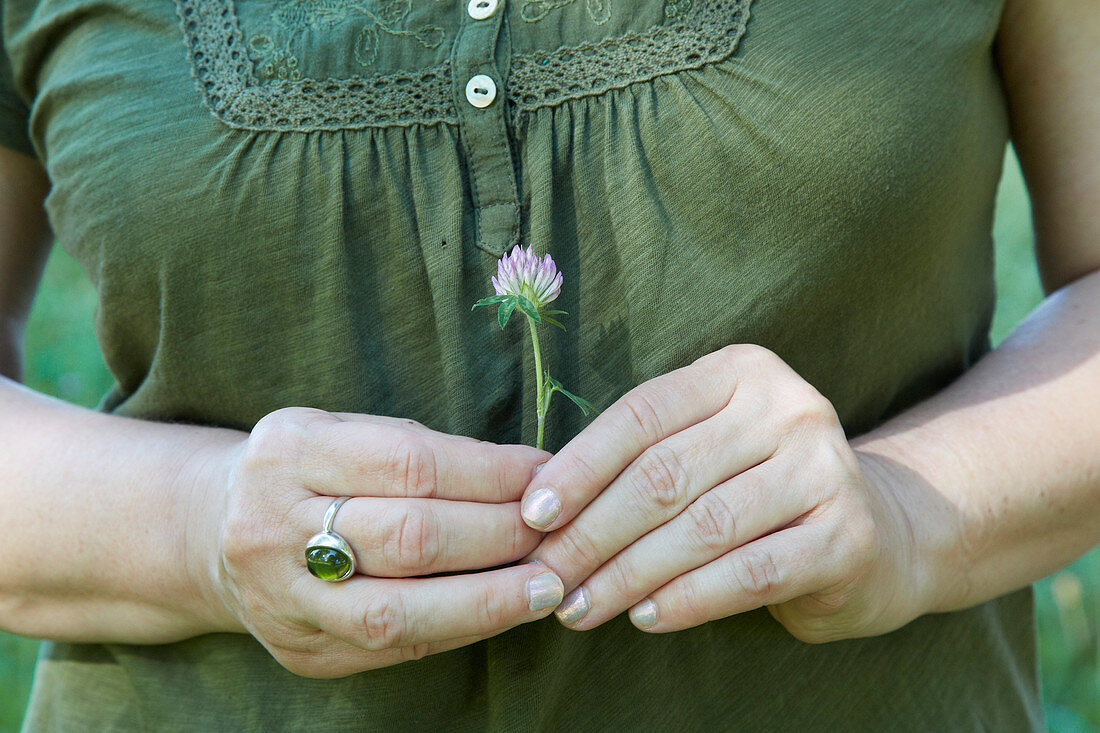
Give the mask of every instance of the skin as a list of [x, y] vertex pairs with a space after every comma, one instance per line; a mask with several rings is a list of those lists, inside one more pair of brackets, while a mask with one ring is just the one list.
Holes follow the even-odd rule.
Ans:
[[[1100, 222], [1091, 203], [1100, 198], [1100, 99], [1092, 70], [1099, 67], [1100, 8], [1092, 0], [1009, 1], [999, 45], [1013, 115], [1014, 135], [1035, 203], [1041, 262], [1051, 296], [1010, 339], [947, 390], [866, 436], [847, 442], [829, 403], [773, 354], [754, 346], [734, 345], [640, 386], [611, 407], [556, 456], [524, 446], [502, 446], [439, 433], [411, 421], [289, 407], [264, 417], [251, 432], [131, 420], [68, 405], [17, 385], [23, 325], [51, 238], [41, 202], [49, 184], [36, 160], [0, 148], [0, 373], [0, 467], [0, 557], [19, 557], [26, 546], [63, 547], [30, 563], [0, 563], [0, 628], [31, 636], [86, 642], [166, 643], [210, 632], [252, 633], [286, 669], [305, 676], [332, 677], [390, 665], [470, 643], [549, 614], [565, 588], [586, 587], [590, 610], [572, 628], [590, 628], [650, 598], [658, 609], [649, 631], [670, 631], [765, 605], [795, 635], [810, 642], [883, 633], [921, 614], [966, 607], [1027, 584], [1076, 558], [1100, 537], [1100, 426], [1094, 418], [1100, 388]], [[350, 496], [335, 525], [357, 551], [362, 574], [342, 584], [326, 584], [307, 575], [300, 549], [317, 530], [332, 496]], [[545, 536], [522, 522], [519, 499], [547, 487], [557, 492], [562, 508]], [[533, 611], [529, 582], [541, 577], [546, 582]], [[542, 561], [459, 575], [449, 573], [495, 567], [525, 558]]]
[[[998, 41], [1016, 144], [1034, 202], [1039, 258], [1049, 297], [1007, 341], [946, 390], [867, 434], [848, 442], [829, 402], [772, 353], [753, 346], [731, 346], [637, 387], [608, 409], [545, 465], [525, 494], [524, 513], [529, 525], [551, 532], [531, 556], [558, 571], [571, 592], [557, 613], [561, 622], [577, 630], [591, 629], [627, 610], [634, 625], [652, 633], [678, 630], [764, 606], [793, 636], [812, 643], [875, 635], [896, 629], [924, 613], [960, 610], [1022, 587], [1069, 563], [1100, 540], [1100, 274], [1100, 87], [1093, 72], [1100, 67], [1100, 5], [1090, 0], [1055, 0], [1042, 3], [1008, 2]], [[557, 509], [557, 517], [538, 516], [539, 506]]]

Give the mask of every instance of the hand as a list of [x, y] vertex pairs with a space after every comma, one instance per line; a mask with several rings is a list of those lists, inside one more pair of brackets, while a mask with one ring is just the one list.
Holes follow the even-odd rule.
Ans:
[[688, 366], [641, 384], [614, 404], [541, 468], [524, 495], [523, 514], [529, 525], [551, 532], [530, 556], [555, 569], [571, 592], [557, 613], [570, 629], [588, 630], [629, 609], [632, 623], [651, 633], [679, 630], [764, 606], [797, 638], [812, 642], [879, 634], [899, 627], [925, 611], [923, 573], [916, 563], [910, 520], [886, 481], [870, 482], [883, 473], [872, 456], [858, 456], [849, 445], [831, 404], [774, 354], [760, 347], [738, 344], [704, 356]]
[[[214, 591], [242, 631], [253, 634], [286, 669], [308, 677], [336, 677], [389, 665], [469, 644], [548, 615], [564, 593], [560, 580], [546, 568], [531, 563], [472, 574], [425, 578], [415, 576], [479, 569], [515, 562], [533, 549], [542, 535], [522, 524], [517, 499], [546, 452], [519, 445], [499, 445], [436, 432], [410, 420], [289, 408], [264, 416], [246, 439], [215, 465], [225, 479], [224, 500], [213, 513], [216, 556], [209, 563]], [[321, 530], [323, 517], [334, 497], [353, 496], [339, 511], [333, 528], [349, 542], [359, 562], [356, 576], [333, 584], [313, 577], [305, 568], [304, 551], [308, 538]]]

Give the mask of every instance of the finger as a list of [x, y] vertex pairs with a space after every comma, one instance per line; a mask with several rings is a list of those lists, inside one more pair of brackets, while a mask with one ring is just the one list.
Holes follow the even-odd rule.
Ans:
[[768, 431], [759, 429], [766, 417], [762, 404], [754, 401], [742, 405], [735, 398], [728, 406], [709, 419], [691, 426], [646, 449], [567, 525], [547, 536], [531, 556], [559, 572], [567, 589], [571, 589], [594, 572], [609, 559], [650, 531], [678, 515], [690, 504], [714, 486], [766, 460], [776, 449]]
[[501, 445], [433, 431], [413, 421], [377, 417], [336, 415], [319, 411], [294, 432], [301, 482], [310, 490], [326, 496], [367, 496], [447, 499], [499, 503], [518, 500], [534, 472], [534, 467], [550, 457], [545, 451], [522, 445]]
[[687, 366], [652, 379], [633, 389], [606, 410], [543, 466], [525, 492], [522, 506], [524, 519], [532, 527], [545, 531], [555, 530], [568, 522], [647, 448], [690, 426], [712, 417], [726, 405], [735, 389], [733, 370], [722, 366], [727, 361], [710, 354]]
[[342, 583], [315, 582], [303, 585], [297, 596], [307, 622], [325, 632], [367, 651], [379, 651], [492, 633], [496, 630], [545, 617], [560, 603], [564, 589], [559, 578], [545, 567], [534, 563], [473, 574], [416, 579], [384, 579], [356, 576]]
[[829, 533], [820, 523], [807, 523], [785, 529], [742, 546], [706, 565], [676, 578], [630, 609], [629, 618], [635, 626], [648, 632], [665, 632], [686, 629], [706, 622], [770, 605], [780, 604], [829, 587], [839, 573], [827, 544]]
[[816, 493], [792, 486], [793, 471], [790, 466], [768, 461], [724, 482], [699, 497], [675, 518], [642, 537], [607, 562], [564, 599], [557, 618], [571, 628], [579, 630], [592, 628], [616, 616], [645, 598], [647, 594], [680, 576], [715, 560], [731, 550], [786, 526], [813, 509], [819, 503]]
[[[350, 545], [356, 556], [358, 573], [371, 576], [404, 577], [478, 569], [515, 562], [536, 547], [543, 535], [525, 525], [520, 516], [518, 503], [493, 504], [435, 499], [390, 499], [356, 496], [340, 507], [333, 527]], [[302, 546], [313, 533], [320, 531], [324, 515], [332, 501], [331, 497], [316, 497], [307, 501], [309, 521], [302, 526]], [[304, 567], [305, 559], [302, 554], [299, 561]]]

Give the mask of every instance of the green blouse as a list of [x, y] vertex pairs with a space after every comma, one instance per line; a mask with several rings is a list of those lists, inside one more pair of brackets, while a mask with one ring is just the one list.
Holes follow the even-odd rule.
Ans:
[[[944, 387], [984, 353], [993, 301], [991, 219], [1008, 124], [992, 47], [1003, 0], [465, 0], [2, 0], [0, 143], [39, 157], [54, 184], [46, 204], [60, 244], [82, 262], [99, 293], [96, 334], [116, 383], [99, 408], [121, 415], [243, 428], [286, 405], [411, 417], [439, 430], [500, 442], [533, 442], [533, 380], [526, 341], [471, 304], [488, 293], [498, 256], [518, 241], [552, 254], [563, 272], [570, 331], [549, 336], [543, 350], [551, 372], [604, 409], [630, 388], [732, 342], [755, 342], [773, 349], [832, 401], [851, 436]], [[26, 724], [28, 730], [318, 730], [737, 729], [1027, 730], [1041, 728], [1031, 593], [1022, 591], [962, 612], [923, 617], [886, 636], [820, 645], [798, 642], [761, 609], [669, 635], [642, 635], [622, 617], [588, 633], [566, 630], [551, 617], [466, 648], [338, 680], [309, 680], [287, 673], [248, 635], [210, 635], [164, 646], [48, 644], [42, 653]], [[561, 407], [551, 417], [546, 443], [555, 450], [585, 425], [580, 412]]]

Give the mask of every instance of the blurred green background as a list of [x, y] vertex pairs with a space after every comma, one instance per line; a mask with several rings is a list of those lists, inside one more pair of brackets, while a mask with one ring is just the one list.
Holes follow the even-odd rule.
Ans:
[[[1100, 731], [1100, 547], [1069, 567], [1036, 585], [1041, 665], [1048, 727], [1055, 731]], [[81, 405], [93, 406], [111, 383], [99, 355], [92, 328], [95, 295], [81, 268], [57, 247], [50, 258], [27, 333], [27, 382], [31, 387]], [[995, 230], [999, 298], [993, 329], [994, 343], [1001, 341], [1042, 298], [1034, 261], [1030, 213], [1025, 189], [1017, 163], [1009, 153], [998, 197]], [[0, 633], [0, 731], [18, 731], [32, 677], [37, 645], [33, 641]]]

